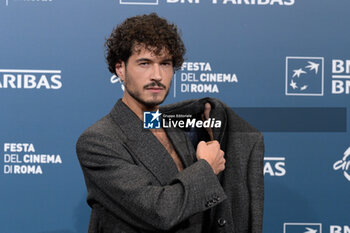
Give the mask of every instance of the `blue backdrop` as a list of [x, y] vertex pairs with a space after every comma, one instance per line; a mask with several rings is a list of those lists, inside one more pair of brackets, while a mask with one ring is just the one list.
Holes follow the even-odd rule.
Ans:
[[265, 196], [264, 233], [350, 233], [350, 148], [348, 115], [350, 88], [350, 45], [349, 16], [350, 4], [348, 0], [157, 0], [76, 0], [72, 1], [56, 0], [1, 0], [0, 5], [0, 99], [1, 106], [0, 123], [0, 180], [1, 184], [0, 233], [76, 233], [87, 232], [90, 209], [85, 202], [86, 190], [81, 170], [75, 152], [75, 143], [81, 132], [108, 112], [123, 93], [121, 83], [108, 72], [104, 57], [104, 42], [114, 27], [128, 17], [140, 14], [155, 12], [177, 24], [181, 31], [187, 48], [186, 63], [174, 76], [172, 89], [165, 103], [171, 103], [187, 99], [209, 96], [221, 99], [264, 133], [266, 146], [265, 161]]

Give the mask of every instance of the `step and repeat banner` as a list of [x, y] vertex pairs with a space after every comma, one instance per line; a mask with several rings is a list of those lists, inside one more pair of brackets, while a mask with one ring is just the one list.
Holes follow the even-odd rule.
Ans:
[[117, 77], [108, 72], [104, 56], [104, 43], [114, 27], [130, 16], [154, 12], [179, 26], [187, 49], [186, 60], [182, 67], [174, 76], [171, 90], [165, 103], [169, 103], [208, 96], [220, 99], [264, 134], [266, 147], [264, 172], [265, 176], [265, 192], [264, 233], [350, 233], [350, 141], [349, 122], [350, 92], [350, 0], [103, 0], [0, 0], [0, 180], [1, 186], [0, 233], [78, 233], [87, 232], [90, 210], [86, 202], [87, 193], [82, 173], [75, 152], [75, 143], [82, 131], [109, 112], [114, 104], [123, 94], [123, 86]]

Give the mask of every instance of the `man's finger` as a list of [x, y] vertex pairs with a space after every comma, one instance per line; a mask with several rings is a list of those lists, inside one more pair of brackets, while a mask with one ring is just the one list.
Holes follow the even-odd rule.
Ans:
[[[209, 119], [211, 109], [211, 105], [208, 101], [207, 103], [206, 101], [204, 109], [204, 113], [202, 115], [202, 120], [204, 121]], [[211, 127], [207, 127], [209, 128], [205, 128], [208, 134], [209, 134], [210, 140], [211, 141], [215, 140], [214, 139], [213, 132]]]

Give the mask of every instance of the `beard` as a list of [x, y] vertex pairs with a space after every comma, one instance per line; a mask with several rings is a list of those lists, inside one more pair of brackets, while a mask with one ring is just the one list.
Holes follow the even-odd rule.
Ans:
[[157, 98], [158, 94], [154, 93], [151, 100], [146, 100], [141, 97], [141, 93], [138, 91], [131, 88], [129, 88], [128, 81], [128, 76], [126, 73], [125, 78], [124, 86], [126, 92], [127, 91], [130, 96], [143, 105], [148, 108], [153, 108], [163, 103], [169, 93], [170, 87], [166, 90], [166, 86], [158, 81], [155, 81], [151, 83], [144, 86], [143, 89], [145, 90], [146, 88], [153, 87], [160, 87], [165, 89], [166, 91], [166, 93], [163, 99], [159, 100]]

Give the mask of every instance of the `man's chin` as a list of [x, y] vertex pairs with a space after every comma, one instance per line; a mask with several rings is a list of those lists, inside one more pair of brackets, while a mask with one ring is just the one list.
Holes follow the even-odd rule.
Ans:
[[166, 94], [162, 93], [154, 94], [150, 95], [148, 92], [146, 95], [141, 96], [129, 91], [128, 90], [129, 95], [135, 100], [143, 105], [148, 108], [153, 108], [163, 103], [167, 96], [169, 92], [167, 90]]
[[146, 101], [145, 100], [143, 104], [147, 107], [152, 108], [157, 106], [163, 103], [165, 99], [166, 98], [164, 98], [157, 100], [152, 100]]
[[145, 106], [150, 107], [154, 107], [159, 105], [163, 103], [167, 97], [168, 91], [166, 95], [161, 95], [163, 94], [159, 95], [159, 94], [157, 95], [149, 96], [149, 98], [147, 98], [144, 102]]

